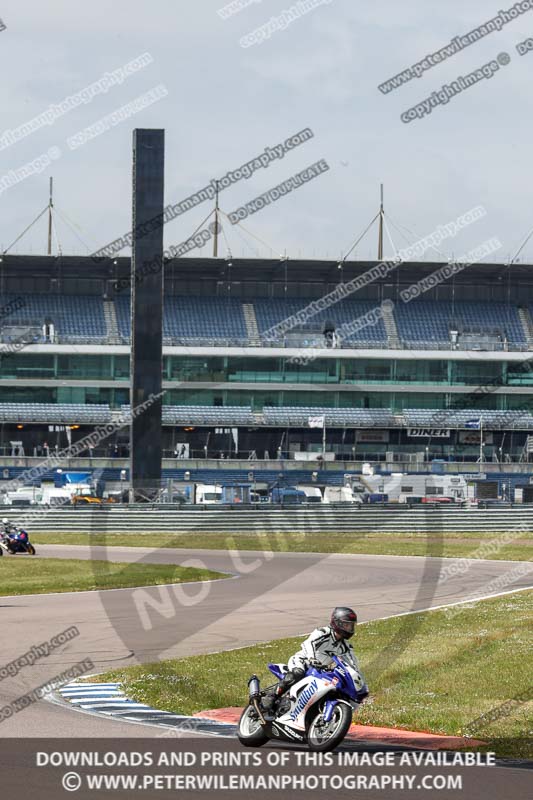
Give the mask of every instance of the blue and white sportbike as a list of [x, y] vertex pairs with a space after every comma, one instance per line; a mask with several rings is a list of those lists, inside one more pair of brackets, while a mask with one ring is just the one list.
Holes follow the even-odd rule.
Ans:
[[[311, 750], [322, 752], [333, 750], [345, 737], [352, 721], [353, 712], [368, 695], [368, 689], [356, 668], [335, 655], [326, 667], [315, 662], [308, 667], [305, 676], [280, 697], [272, 713], [268, 713], [262, 707], [261, 700], [271, 689], [261, 690], [259, 679], [254, 674], [249, 681], [249, 702], [240, 717], [237, 736], [242, 745], [250, 747], [259, 747], [271, 739], [284, 740], [308, 745]], [[269, 669], [280, 681], [283, 677], [284, 671], [283, 665], [269, 664]]]

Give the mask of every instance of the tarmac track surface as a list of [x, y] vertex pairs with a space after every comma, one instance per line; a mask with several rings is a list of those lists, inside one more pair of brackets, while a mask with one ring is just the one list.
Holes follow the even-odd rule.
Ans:
[[[220, 651], [293, 635], [304, 635], [327, 620], [332, 606], [349, 603], [357, 609], [360, 622], [435, 607], [494, 593], [485, 589], [490, 583], [519, 566], [521, 562], [471, 560], [467, 572], [437, 584], [441, 564], [450, 565], [454, 560], [395, 556], [277, 553], [269, 559], [258, 552], [231, 554], [225, 551], [160, 549], [115, 547], [111, 549], [84, 546], [40, 545], [37, 557], [100, 559], [125, 562], [168, 563], [181, 564], [200, 560], [207, 568], [232, 575], [230, 579], [181, 587], [182, 597], [202, 596], [201, 602], [177, 605], [171, 619], [158, 613], [150, 615], [151, 630], [144, 630], [134, 600], [137, 589], [0, 597], [2, 628], [1, 667], [74, 624], [81, 634], [39, 661], [0, 681], [0, 708], [6, 705], [89, 656], [98, 671], [166, 658]], [[41, 700], [0, 723], [1, 737], [151, 737], [163, 734], [147, 725], [102, 719]], [[510, 582], [505, 591], [533, 586], [533, 564], [532, 571]], [[171, 590], [159, 587], [150, 590], [158, 600]]]

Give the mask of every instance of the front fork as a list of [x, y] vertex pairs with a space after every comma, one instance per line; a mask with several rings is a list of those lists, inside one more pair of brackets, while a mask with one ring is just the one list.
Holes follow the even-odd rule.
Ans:
[[352, 709], [352, 713], [358, 706], [358, 704], [354, 702], [350, 702], [342, 699], [336, 698], [327, 699], [324, 705], [323, 717], [324, 723], [329, 723], [332, 717], [334, 710], [337, 705], [341, 703], [348, 706]]

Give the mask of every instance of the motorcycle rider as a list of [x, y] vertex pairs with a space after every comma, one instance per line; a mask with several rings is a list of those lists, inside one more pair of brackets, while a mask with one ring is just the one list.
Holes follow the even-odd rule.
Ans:
[[[348, 607], [341, 606], [335, 608], [332, 613], [329, 625], [315, 629], [303, 643], [300, 650], [288, 660], [288, 670], [279, 684], [266, 694], [262, 701], [262, 705], [269, 714], [273, 711], [276, 701], [293, 685], [304, 677], [307, 667], [311, 665], [318, 668], [327, 669], [332, 660], [332, 656], [336, 656], [348, 662], [359, 674], [361, 680], [358, 689], [365, 684], [352, 645], [347, 641], [354, 635], [357, 616], [354, 610]], [[366, 692], [361, 700], [369, 694]]]
[[14, 536], [14, 526], [9, 522], [8, 518], [2, 518], [2, 524], [0, 530], [0, 535], [6, 547], [11, 551], [12, 547], [12, 540]]

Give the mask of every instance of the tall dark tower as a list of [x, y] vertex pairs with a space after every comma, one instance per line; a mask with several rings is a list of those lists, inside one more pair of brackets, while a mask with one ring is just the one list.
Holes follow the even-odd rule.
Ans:
[[[161, 478], [162, 440], [162, 398], [150, 403], [150, 396], [158, 395], [162, 388], [162, 325], [163, 303], [163, 215], [164, 193], [164, 130], [134, 129], [133, 134], [133, 194], [131, 300], [131, 382], [130, 399], [132, 410], [147, 402], [147, 408], [132, 417], [130, 441], [130, 479], [134, 497], [143, 489], [159, 485]], [[158, 219], [159, 224], [153, 224], [154, 218]]]

